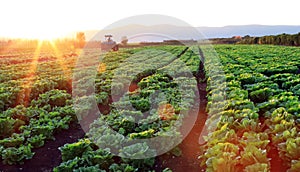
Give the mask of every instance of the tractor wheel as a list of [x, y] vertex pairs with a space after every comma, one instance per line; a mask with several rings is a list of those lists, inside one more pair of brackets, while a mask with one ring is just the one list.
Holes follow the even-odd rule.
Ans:
[[119, 46], [117, 45], [116, 44], [113, 48], [113, 51], [118, 51], [119, 50]]

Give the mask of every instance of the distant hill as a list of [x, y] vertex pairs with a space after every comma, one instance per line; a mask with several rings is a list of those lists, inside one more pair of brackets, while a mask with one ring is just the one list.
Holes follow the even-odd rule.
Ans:
[[[280, 25], [276, 25], [272, 26], [268, 25], [239, 25], [219, 27], [197, 27], [195, 28], [191, 27], [187, 27], [168, 25], [156, 25], [152, 26], [134, 25], [130, 25], [111, 29], [98, 31], [96, 30], [85, 31], [86, 36], [87, 40], [91, 39], [96, 40], [103, 40], [105, 34], [112, 34], [115, 40], [119, 42], [122, 36], [127, 36], [131, 42], [152, 41], [160, 41], [166, 39], [193, 39], [197, 40], [203, 38], [197, 31], [199, 31], [207, 38], [227, 38], [235, 36], [246, 36], [244, 35], [256, 36], [275, 35], [283, 33], [290, 34], [295, 34], [300, 32], [300, 26]], [[155, 35], [155, 33], [160, 33], [160, 35]]]
[[243, 25], [237, 26], [239, 25], [235, 26], [215, 27], [198, 27], [199, 30], [209, 38], [226, 38], [234, 36], [244, 36], [246, 35], [255, 36], [276, 35], [284, 33], [289, 34], [295, 34], [299, 32], [300, 32], [300, 24], [299, 26], [279, 25], [269, 26], [271, 25]]

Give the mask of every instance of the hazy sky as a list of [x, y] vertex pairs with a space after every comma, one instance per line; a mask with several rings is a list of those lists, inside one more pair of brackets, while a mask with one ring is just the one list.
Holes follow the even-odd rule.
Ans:
[[24, 0], [4, 0], [0, 2], [0, 14], [1, 18], [0, 33], [0, 37], [14, 37], [37, 38], [49, 38], [61, 36], [72, 31], [85, 30], [101, 29], [112, 23], [124, 18], [136, 15], [147, 14], [160, 14], [175, 17], [184, 21], [193, 26], [214, 26], [235, 25], [254, 24], [277, 25], [300, 25], [299, 0], [294, 0], [274, 1], [268, 0], [186, 0], [182, 1], [170, 0], [111, 0], [107, 1], [95, 0]]

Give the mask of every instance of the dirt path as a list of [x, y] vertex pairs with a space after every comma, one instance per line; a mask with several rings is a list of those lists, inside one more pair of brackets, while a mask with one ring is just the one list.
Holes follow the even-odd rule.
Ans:
[[[200, 168], [200, 161], [197, 159], [200, 154], [200, 149], [199, 138], [201, 137], [201, 133], [207, 117], [206, 109], [207, 101], [206, 94], [207, 96], [206, 87], [205, 75], [204, 66], [204, 57], [202, 52], [199, 47], [199, 52], [201, 60], [199, 66], [199, 70], [196, 75], [198, 90], [199, 94], [198, 99], [199, 97], [199, 110], [197, 113], [193, 108], [190, 112], [188, 117], [184, 119], [183, 126], [189, 125], [193, 125], [192, 129], [187, 136], [179, 146], [182, 152], [181, 156], [177, 157], [171, 154], [165, 154], [158, 157], [158, 160], [156, 165], [156, 169], [161, 170], [168, 167], [174, 172], [179, 172], [183, 171], [190, 172], [198, 172], [204, 170]], [[195, 115], [197, 115], [197, 118], [195, 122], [191, 119], [195, 119]]]

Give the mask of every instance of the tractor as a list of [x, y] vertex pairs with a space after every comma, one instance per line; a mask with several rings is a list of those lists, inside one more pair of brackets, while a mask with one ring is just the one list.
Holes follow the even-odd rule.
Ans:
[[118, 51], [119, 49], [119, 45], [114, 41], [112, 39], [113, 36], [111, 35], [105, 35], [105, 41], [101, 42], [101, 50], [106, 51], [110, 51], [110, 50], [114, 51]]

